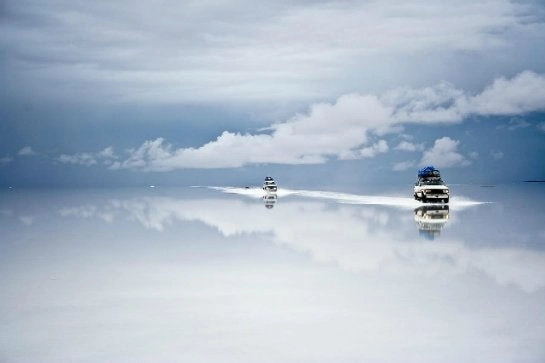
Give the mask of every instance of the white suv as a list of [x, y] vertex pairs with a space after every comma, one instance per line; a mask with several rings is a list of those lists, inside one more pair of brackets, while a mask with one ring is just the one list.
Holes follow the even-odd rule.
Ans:
[[434, 177], [419, 177], [414, 186], [414, 198], [423, 202], [438, 202], [449, 203], [449, 189], [443, 182], [440, 177], [432, 176]]

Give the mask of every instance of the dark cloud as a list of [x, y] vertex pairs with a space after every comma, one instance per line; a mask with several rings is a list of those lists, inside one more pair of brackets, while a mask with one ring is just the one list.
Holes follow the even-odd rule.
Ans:
[[[427, 84], [445, 80], [466, 86], [482, 72], [489, 78], [508, 72], [508, 76], [525, 69], [545, 71], [544, 66], [536, 70], [535, 58], [518, 56], [544, 47], [545, 27], [543, 20], [534, 14], [542, 13], [543, 7], [536, 3], [517, 3], [501, 0], [479, 2], [467, 1], [439, 4], [435, 1], [411, 2], [274, 2], [256, 1], [190, 2], [164, 1], [153, 3], [140, 1], [97, 2], [56, 0], [45, 2], [35, 1], [11, 2], [5, 6], [0, 40], [4, 53], [3, 72], [7, 73], [13, 91], [30, 92], [35, 96], [57, 99], [87, 98], [104, 101], [165, 103], [186, 102], [211, 102], [220, 103], [291, 100], [310, 100], [335, 97], [348, 91], [374, 92], [378, 88]], [[465, 57], [472, 67], [456, 68]]]

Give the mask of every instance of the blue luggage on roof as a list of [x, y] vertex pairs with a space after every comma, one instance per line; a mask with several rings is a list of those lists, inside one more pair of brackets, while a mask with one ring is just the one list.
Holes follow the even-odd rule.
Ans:
[[432, 167], [431, 165], [418, 170], [418, 177], [422, 178], [425, 177], [438, 176], [440, 175], [439, 170], [435, 169], [433, 165]]

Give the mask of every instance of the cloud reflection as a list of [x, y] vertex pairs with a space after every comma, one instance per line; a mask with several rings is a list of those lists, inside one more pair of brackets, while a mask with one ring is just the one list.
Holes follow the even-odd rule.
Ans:
[[[415, 211], [375, 205], [364, 206], [312, 199], [291, 198], [279, 196], [278, 201], [242, 199], [238, 197], [228, 198], [182, 199], [167, 197], [148, 197], [110, 200], [104, 205], [87, 205], [61, 208], [58, 214], [63, 217], [98, 218], [110, 223], [120, 220], [134, 221], [147, 229], [168, 233], [169, 227], [180, 221], [197, 221], [213, 228], [227, 238], [239, 235], [258, 235], [280, 245], [310, 256], [317, 262], [334, 264], [346, 271], [361, 273], [377, 272], [405, 276], [456, 276], [464, 274], [484, 274], [495, 280], [499, 285], [515, 285], [527, 292], [533, 292], [545, 286], [545, 252], [518, 247], [476, 247], [452, 233], [447, 237], [430, 241], [421, 239], [415, 229], [415, 219], [420, 228], [425, 228], [425, 215], [432, 213], [431, 220], [440, 215], [441, 223], [436, 223], [442, 231], [450, 210], [419, 209]], [[247, 190], [248, 196], [253, 192]]]

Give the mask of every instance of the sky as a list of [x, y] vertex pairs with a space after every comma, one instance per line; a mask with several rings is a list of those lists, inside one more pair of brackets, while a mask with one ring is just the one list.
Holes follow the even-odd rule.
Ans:
[[545, 4], [541, 1], [471, 0], [435, 1], [220, 1], [72, 1], [7, 0], [0, 3], [0, 186], [220, 185], [260, 185], [265, 175], [273, 175], [281, 185], [304, 186], [356, 185], [373, 183], [412, 184], [418, 168], [430, 164], [440, 169], [446, 182], [497, 183], [545, 179]]

